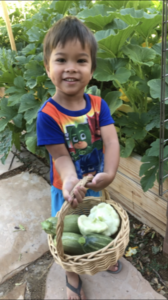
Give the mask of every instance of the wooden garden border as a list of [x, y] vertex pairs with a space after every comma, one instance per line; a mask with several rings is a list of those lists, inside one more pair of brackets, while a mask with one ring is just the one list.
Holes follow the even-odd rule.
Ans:
[[[166, 199], [168, 202], [168, 194], [166, 194], [162, 197], [158, 196], [159, 187], [157, 182], [155, 182], [154, 187], [146, 192], [143, 192], [140, 182], [139, 171], [141, 164], [141, 157], [137, 155], [133, 155], [127, 158], [120, 158], [120, 162], [116, 177], [113, 182], [108, 188], [108, 190], [111, 196], [115, 201], [120, 203], [129, 213], [135, 217], [140, 221], [145, 224], [151, 227], [159, 233], [164, 237], [166, 236], [167, 217], [166, 213], [167, 209], [167, 202], [163, 200]], [[168, 180], [166, 180], [164, 184], [164, 189], [168, 189]]]

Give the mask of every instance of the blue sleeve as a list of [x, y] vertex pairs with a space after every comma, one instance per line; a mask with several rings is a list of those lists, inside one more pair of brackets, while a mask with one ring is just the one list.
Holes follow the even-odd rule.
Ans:
[[110, 110], [108, 106], [108, 105], [105, 100], [101, 99], [101, 108], [99, 120], [100, 127], [112, 124], [114, 124], [114, 121], [111, 115]]
[[42, 146], [56, 144], [60, 144], [65, 143], [65, 140], [64, 135], [57, 123], [51, 117], [44, 113], [40, 111], [38, 114], [37, 119], [37, 144], [38, 146]]

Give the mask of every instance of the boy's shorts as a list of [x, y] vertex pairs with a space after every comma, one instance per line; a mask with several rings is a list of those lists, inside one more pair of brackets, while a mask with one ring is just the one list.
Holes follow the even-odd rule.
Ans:
[[[62, 190], [55, 188], [57, 187], [51, 186], [51, 216], [54, 217], [55, 217], [56, 213], [60, 210], [64, 202], [65, 201], [63, 197]], [[89, 196], [98, 197], [100, 196], [101, 192], [96, 192], [90, 189], [88, 189], [86, 195], [84, 196]]]

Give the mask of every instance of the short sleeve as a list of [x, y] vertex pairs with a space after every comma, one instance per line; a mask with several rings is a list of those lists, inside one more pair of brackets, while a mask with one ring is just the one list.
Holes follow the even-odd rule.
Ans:
[[65, 143], [65, 140], [64, 135], [57, 123], [48, 115], [47, 114], [40, 111], [38, 114], [37, 119], [37, 144], [38, 146], [42, 146], [56, 144], [60, 144]]
[[101, 108], [99, 121], [100, 127], [112, 124], [114, 124], [114, 121], [111, 115], [110, 110], [105, 100], [103, 99], [101, 99]]

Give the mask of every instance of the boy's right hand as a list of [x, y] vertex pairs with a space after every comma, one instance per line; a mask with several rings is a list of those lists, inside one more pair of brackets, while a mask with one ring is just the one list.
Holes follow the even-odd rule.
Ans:
[[73, 189], [75, 186], [79, 181], [78, 177], [72, 176], [70, 178], [66, 178], [63, 183], [62, 191], [64, 199], [69, 202], [71, 203], [72, 208], [76, 208], [77, 207], [79, 203], [81, 203], [86, 194], [87, 188], [79, 186], [75, 188], [73, 192], [74, 192], [75, 197], [73, 199], [70, 194]]

